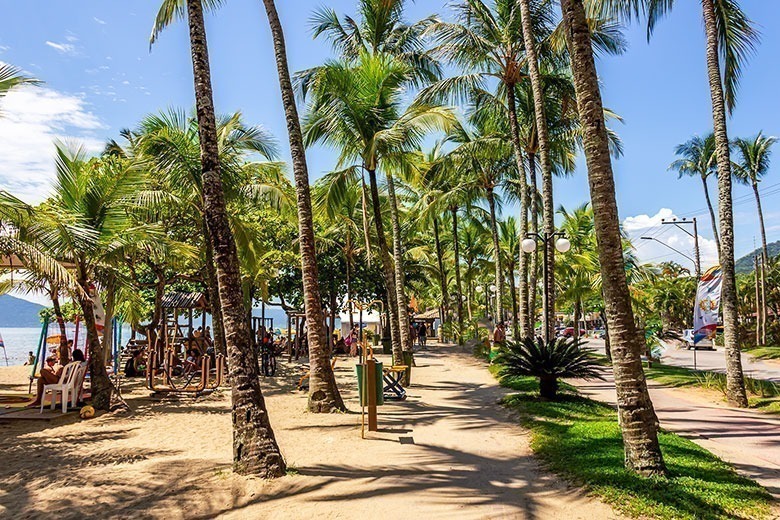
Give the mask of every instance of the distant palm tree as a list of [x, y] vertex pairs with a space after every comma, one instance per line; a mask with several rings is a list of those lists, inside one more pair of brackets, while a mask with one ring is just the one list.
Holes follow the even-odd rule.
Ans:
[[677, 146], [674, 153], [681, 157], [674, 161], [669, 168], [678, 171], [680, 176], [699, 176], [702, 182], [707, 207], [709, 211], [714, 238], [719, 255], [720, 253], [720, 239], [714, 209], [710, 198], [707, 181], [708, 177], [716, 171], [715, 142], [714, 134], [711, 133], [704, 137], [694, 136], [686, 142]]
[[235, 241], [228, 220], [221, 175], [218, 140], [203, 8], [216, 8], [222, 3], [218, 0], [163, 0], [155, 22], [150, 42], [154, 42], [161, 31], [178, 18], [185, 18], [188, 23], [200, 144], [200, 153], [205, 219], [213, 248], [228, 349], [233, 412], [233, 466], [236, 473], [258, 475], [271, 478], [284, 474], [285, 464], [271, 427], [259, 382], [259, 368], [246, 316], [239, 262]]
[[771, 148], [777, 141], [776, 137], [768, 137], [759, 132], [755, 137], [747, 139], [738, 138], [733, 142], [740, 155], [740, 161], [735, 167], [734, 175], [739, 182], [751, 186], [755, 197], [759, 219], [762, 243], [763, 261], [765, 266], [769, 260], [764, 219], [759, 191], [758, 184], [769, 171]]
[[[392, 261], [386, 239], [376, 172], [381, 169], [388, 176], [411, 160], [410, 155], [419, 149], [425, 135], [431, 130], [447, 128], [455, 121], [450, 111], [441, 107], [417, 105], [405, 109], [403, 105], [405, 90], [414, 73], [414, 69], [391, 55], [362, 53], [357, 60], [344, 60], [332, 61], [319, 68], [307, 87], [310, 103], [303, 123], [305, 143], [309, 145], [320, 142], [340, 150], [337, 167], [357, 179], [362, 169], [367, 171], [380, 257], [387, 294], [394, 356], [398, 360], [402, 360], [403, 342], [398, 294], [405, 288], [397, 286], [396, 267]], [[390, 211], [398, 211], [397, 205], [390, 202]]]

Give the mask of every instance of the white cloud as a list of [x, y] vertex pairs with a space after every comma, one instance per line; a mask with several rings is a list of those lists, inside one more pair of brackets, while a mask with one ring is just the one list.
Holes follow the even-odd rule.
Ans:
[[10, 47], [5, 45], [0, 45], [0, 53], [2, 53], [8, 50], [10, 50]]
[[97, 23], [101, 25], [106, 25], [107, 22], [99, 18], [95, 17], [93, 17], [93, 20]]
[[9, 93], [2, 101], [0, 121], [0, 189], [5, 189], [31, 203], [39, 202], [47, 196], [51, 180], [54, 175], [54, 139], [80, 142], [89, 152], [99, 152], [105, 143], [95, 136], [95, 131], [105, 127], [97, 117], [90, 112], [84, 99], [80, 96], [67, 94], [46, 87], [23, 87]]
[[66, 55], [73, 56], [77, 55], [77, 53], [75, 45], [68, 43], [59, 43], [46, 40], [45, 44], [54, 49], [58, 52]]
[[[694, 271], [693, 262], [684, 255], [694, 258], [694, 238], [683, 230], [673, 225], [662, 224], [662, 220], [669, 221], [677, 218], [672, 209], [662, 208], [653, 216], [645, 214], [627, 217], [623, 222], [623, 229], [628, 235], [636, 250], [636, 254], [641, 263], [657, 263], [665, 261], [674, 261]], [[716, 242], [699, 234], [698, 238], [702, 269], [703, 270], [718, 263]], [[693, 232], [692, 226], [683, 226], [683, 228]], [[642, 239], [643, 235], [652, 238], [652, 240]], [[673, 251], [674, 248], [683, 254]]]

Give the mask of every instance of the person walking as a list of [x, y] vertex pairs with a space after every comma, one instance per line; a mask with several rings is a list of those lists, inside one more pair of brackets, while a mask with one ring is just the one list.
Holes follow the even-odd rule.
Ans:
[[427, 329], [426, 325], [423, 321], [419, 326], [418, 331], [419, 344], [420, 348], [424, 348], [426, 346], [427, 338]]

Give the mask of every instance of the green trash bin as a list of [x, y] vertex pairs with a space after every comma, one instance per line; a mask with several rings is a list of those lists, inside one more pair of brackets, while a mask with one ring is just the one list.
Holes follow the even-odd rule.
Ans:
[[[376, 379], [374, 383], [376, 387], [377, 402], [377, 406], [383, 405], [383, 362], [376, 362]], [[355, 366], [357, 375], [360, 404], [362, 406], [367, 406], [368, 403], [364, 400], [363, 391], [364, 393], [363, 370], [363, 364], [358, 364]]]

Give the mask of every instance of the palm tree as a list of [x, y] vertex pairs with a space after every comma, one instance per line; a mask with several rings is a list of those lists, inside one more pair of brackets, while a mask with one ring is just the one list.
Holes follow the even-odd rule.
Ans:
[[[424, 33], [429, 26], [439, 20], [431, 16], [410, 25], [403, 20], [405, 0], [359, 0], [359, 23], [348, 17], [342, 22], [332, 9], [322, 8], [317, 11], [312, 20], [315, 38], [325, 33], [342, 60], [357, 61], [362, 53], [374, 56], [382, 54], [391, 56], [410, 68], [406, 80], [409, 86], [416, 87], [435, 81], [441, 76], [441, 66], [426, 48]], [[411, 353], [412, 349], [403, 263], [403, 247], [398, 220], [398, 210], [393, 176], [395, 172], [389, 168], [385, 168], [391, 219], [391, 234], [393, 243], [394, 279], [393, 293], [389, 297], [397, 308], [399, 336], [403, 351]], [[308, 90], [310, 81], [318, 75], [320, 67], [316, 67], [297, 74], [303, 94]]]
[[[423, 137], [430, 130], [447, 127], [453, 120], [451, 113], [444, 108], [418, 105], [404, 109], [401, 104], [405, 90], [413, 74], [413, 68], [390, 55], [362, 53], [356, 61], [339, 60], [326, 63], [310, 78], [307, 93], [311, 98], [308, 111], [304, 119], [304, 137], [307, 145], [321, 142], [341, 150], [337, 166], [356, 178], [362, 168], [368, 173], [374, 221], [387, 294], [394, 356], [401, 361], [403, 334], [399, 314], [398, 283], [387, 245], [376, 173], [381, 167], [388, 176], [396, 168], [408, 162], [409, 154], [419, 148]], [[390, 203], [391, 212], [397, 211], [397, 206]]]
[[739, 138], [734, 141], [736, 148], [740, 155], [740, 161], [735, 168], [735, 178], [740, 182], [746, 185], [750, 185], [753, 191], [756, 202], [762, 242], [763, 261], [765, 266], [769, 260], [764, 220], [758, 184], [768, 172], [770, 163], [771, 148], [777, 141], [776, 137], [768, 137], [759, 132], [755, 137], [747, 139]]
[[152, 226], [133, 227], [130, 215], [132, 202], [143, 182], [142, 176], [130, 161], [112, 158], [89, 159], [81, 148], [69, 150], [60, 145], [56, 145], [56, 177], [52, 196], [36, 210], [35, 222], [28, 228], [27, 239], [35, 239], [55, 256], [72, 263], [80, 290], [73, 294], [81, 309], [86, 329], [92, 391], [92, 405], [98, 409], [109, 410], [119, 396], [106, 371], [105, 348], [100, 339], [94, 300], [98, 297], [98, 284], [101, 273], [111, 272], [130, 247], [145, 244], [151, 245], [160, 241]]
[[288, 130], [298, 202], [299, 240], [300, 247], [310, 354], [310, 378], [309, 411], [327, 412], [346, 409], [338, 390], [330, 362], [329, 347], [326, 342], [324, 323], [318, 279], [312, 210], [304, 143], [294, 97], [294, 92], [288, 66], [285, 41], [282, 27], [273, 0], [263, 0], [273, 38], [276, 62]]
[[[529, 0], [518, 0], [521, 20], [523, 40], [527, 58], [527, 64], [533, 98], [536, 124], [536, 131], [538, 138], [538, 149], [541, 165], [543, 211], [544, 233], [550, 237], [555, 231], [552, 185], [552, 163], [550, 155], [550, 147], [544, 97], [537, 53], [533, 19]], [[546, 306], [543, 310], [546, 337], [553, 337], [555, 286], [554, 276], [548, 276], [547, 285], [544, 289], [547, 295]], [[550, 271], [554, 273], [554, 247], [546, 247], [544, 252]], [[516, 117], [510, 122], [514, 126], [518, 126]], [[575, 321], [575, 330], [579, 329]]]
[[14, 89], [24, 85], [34, 85], [39, 83], [39, 81], [33, 78], [24, 75], [21, 70], [7, 63], [0, 63], [0, 99], [1, 99]]
[[[743, 66], [759, 38], [752, 23], [741, 9], [737, 0], [701, 0], [702, 12], [706, 38], [706, 60], [712, 111], [719, 193], [720, 247], [720, 264], [723, 272], [722, 301], [724, 332], [724, 348], [726, 353], [727, 399], [732, 404], [741, 407], [748, 406], [738, 342], [738, 303], [734, 265], [734, 231], [732, 197], [732, 173], [726, 116], [736, 105], [736, 96]], [[650, 36], [657, 21], [671, 10], [674, 4], [674, 0], [615, 0], [627, 15], [644, 13], [648, 14], [648, 37]], [[721, 74], [721, 62], [724, 68]]]
[[215, 8], [221, 3], [217, 0], [164, 0], [156, 18], [150, 42], [153, 43], [160, 32], [177, 18], [186, 18], [188, 23], [194, 82], [197, 116], [201, 148], [200, 152], [205, 220], [213, 249], [228, 350], [233, 410], [233, 468], [239, 474], [255, 474], [270, 478], [281, 476], [285, 470], [285, 464], [271, 427], [259, 382], [259, 367], [252, 344], [251, 331], [246, 319], [238, 256], [235, 241], [228, 220], [221, 177], [217, 132], [204, 18], [204, 7]]
[[712, 228], [718, 254], [720, 254], [720, 241], [715, 214], [709, 193], [707, 180], [710, 175], [715, 172], [715, 135], [711, 133], [704, 137], [695, 136], [675, 148], [675, 154], [681, 157], [671, 164], [669, 169], [678, 170], [679, 176], [699, 176], [702, 182], [705, 198], [711, 221]]
[[[509, 127], [520, 196], [520, 232], [523, 237], [528, 232], [527, 215], [529, 204], [527, 182], [517, 121], [515, 88], [525, 77], [523, 70], [524, 51], [519, 13], [513, 0], [496, 0], [492, 8], [481, 0], [464, 0], [454, 6], [456, 13], [456, 22], [440, 22], [433, 24], [430, 30], [438, 42], [437, 51], [466, 73], [442, 80], [424, 89], [418, 99], [422, 102], [441, 101], [447, 99], [465, 99], [472, 96], [475, 92], [486, 91], [487, 81], [492, 78], [499, 81], [509, 116]], [[527, 330], [527, 281], [528, 268], [525, 256], [520, 256], [518, 264], [521, 282], [519, 290], [519, 317], [521, 330]], [[497, 264], [496, 284], [498, 288], [499, 313], [503, 312], [502, 298], [504, 285], [502, 271]], [[492, 192], [487, 194], [491, 212], [495, 210]], [[495, 250], [499, 251], [497, 229], [493, 229]]]
[[520, 249], [520, 236], [518, 230], [518, 223], [516, 217], [510, 216], [499, 222], [499, 237], [504, 268], [509, 282], [512, 308], [513, 322], [513, 335], [516, 341], [521, 337], [521, 333], [518, 320], [516, 318], [518, 315], [518, 307], [515, 277], [515, 270], [519, 257], [522, 253]]
[[636, 329], [626, 275], [608, 137], [587, 17], [583, 0], [561, 0], [561, 7], [564, 31], [568, 47], [582, 129], [582, 136], [589, 177], [595, 228], [607, 315], [619, 414], [624, 443], [626, 468], [643, 475], [661, 475], [666, 471], [658, 440], [658, 420], [648, 393], [640, 357], [645, 342]]

